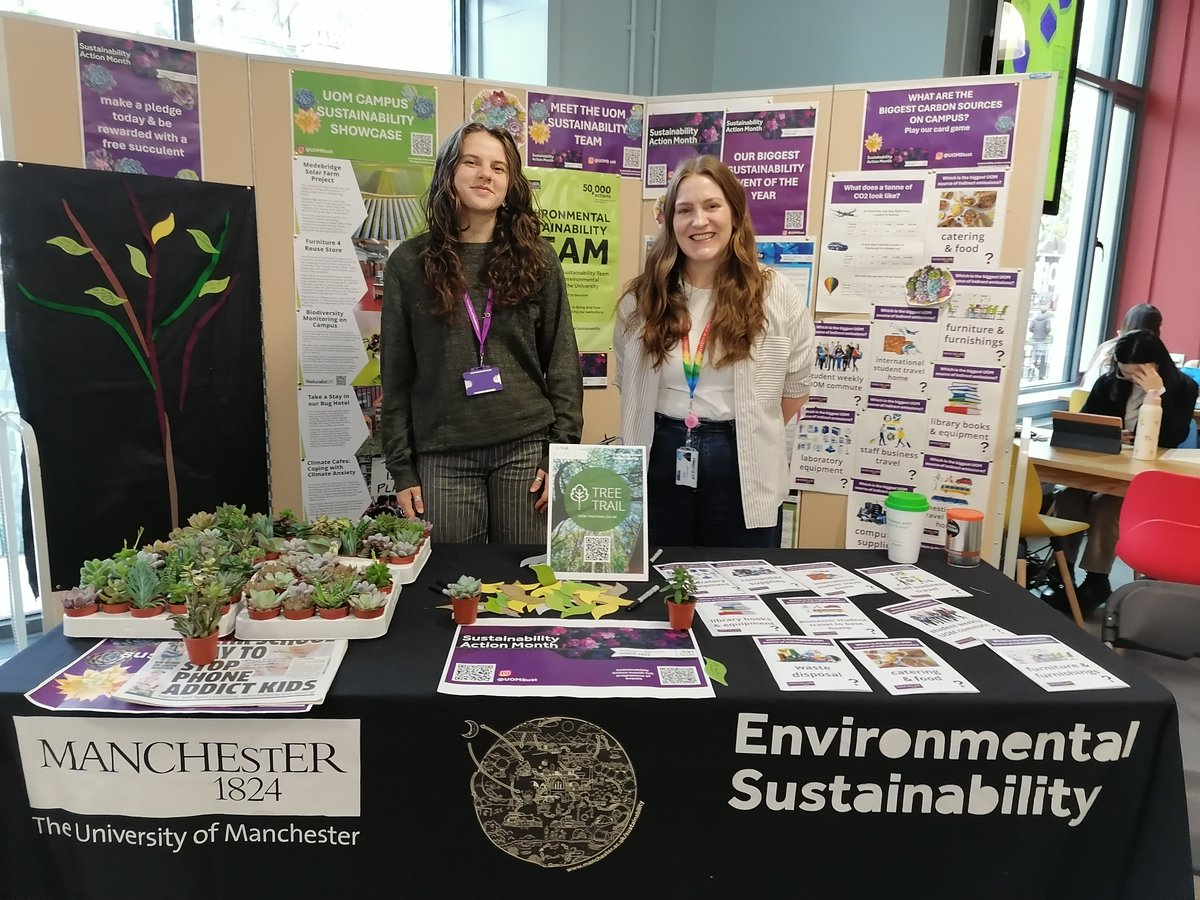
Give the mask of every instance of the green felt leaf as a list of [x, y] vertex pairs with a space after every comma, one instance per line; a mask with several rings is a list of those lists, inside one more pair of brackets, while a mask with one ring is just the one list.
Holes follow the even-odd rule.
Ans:
[[507, 607], [507, 600], [497, 595], [489, 596], [487, 601], [484, 605], [484, 610], [495, 613], [501, 613], [506, 611]]
[[58, 247], [70, 255], [79, 256], [89, 254], [91, 250], [69, 237], [63, 236], [57, 236], [48, 240], [47, 243]]
[[95, 297], [103, 303], [110, 306], [119, 306], [125, 303], [125, 299], [120, 297], [110, 290], [103, 287], [95, 287], [85, 291], [84, 293]]
[[207, 235], [202, 231], [198, 229], [187, 229], [188, 233], [192, 236], [200, 250], [207, 253], [214, 254], [218, 252]]
[[586, 604], [573, 606], [566, 608], [561, 611], [561, 615], [563, 618], [581, 615], [590, 614], [594, 608], [594, 604]]
[[222, 279], [216, 279], [207, 281], [199, 290], [198, 296], [204, 296], [208, 294], [220, 293], [225, 290], [230, 280], [229, 276]]
[[175, 227], [175, 219], [172, 212], [164, 219], [154, 225], [151, 230], [151, 243], [156, 244], [163, 238], [170, 235], [173, 231]]
[[570, 598], [560, 594], [555, 593], [551, 593], [546, 595], [543, 599], [544, 604], [552, 609], [559, 610], [566, 609], [571, 603]]
[[727, 667], [722, 663], [710, 658], [704, 657], [705, 668], [705, 672], [712, 681], [728, 686], [728, 682], [726, 681]]
[[533, 564], [528, 567], [533, 570], [541, 585], [546, 586], [552, 585], [559, 580], [554, 571], [549, 565], [543, 564]]
[[129, 254], [131, 267], [139, 274], [147, 278], [150, 277], [148, 270], [145, 254], [139, 249], [131, 245], [126, 244]]

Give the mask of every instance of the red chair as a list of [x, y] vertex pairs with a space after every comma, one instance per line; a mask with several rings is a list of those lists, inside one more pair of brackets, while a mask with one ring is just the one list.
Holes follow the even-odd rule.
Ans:
[[1116, 555], [1139, 575], [1157, 580], [1189, 584], [1200, 584], [1200, 477], [1151, 470], [1140, 473], [1131, 481], [1121, 509]]

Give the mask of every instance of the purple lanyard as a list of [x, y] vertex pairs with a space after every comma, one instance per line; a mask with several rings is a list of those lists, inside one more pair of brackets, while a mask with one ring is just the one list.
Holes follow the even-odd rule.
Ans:
[[482, 368], [484, 361], [485, 346], [492, 320], [493, 298], [493, 289], [489, 287], [487, 293], [485, 308], [483, 317], [484, 321], [481, 328], [478, 316], [473, 306], [469, 293], [464, 292], [463, 299], [473, 330], [477, 338], [479, 346], [479, 363]]

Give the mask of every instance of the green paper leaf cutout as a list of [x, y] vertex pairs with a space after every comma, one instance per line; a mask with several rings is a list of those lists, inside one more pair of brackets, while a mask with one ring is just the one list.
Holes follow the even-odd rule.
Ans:
[[169, 236], [173, 231], [175, 227], [175, 222], [173, 212], [163, 220], [155, 224], [151, 230], [151, 243], [156, 244], [163, 238]]
[[224, 291], [230, 281], [230, 277], [226, 277], [222, 279], [209, 280], [201, 287], [197, 296], [200, 297], [210, 294], [215, 294]]
[[131, 245], [126, 244], [129, 254], [131, 267], [139, 274], [147, 278], [150, 277], [147, 266], [146, 258], [143, 252], [139, 249]]
[[497, 595], [492, 595], [484, 605], [484, 609], [489, 612], [498, 613], [504, 612], [507, 608], [507, 604], [506, 600]]
[[711, 658], [704, 657], [705, 668], [705, 672], [712, 681], [728, 686], [726, 678], [727, 668], [724, 664]]
[[74, 256], [79, 256], [88, 254], [92, 251], [68, 236], [57, 236], [48, 240], [47, 243], [55, 246], [67, 253]]
[[186, 229], [192, 236], [200, 250], [206, 253], [213, 254], [218, 252], [207, 235], [202, 231], [198, 229]]
[[543, 599], [543, 603], [551, 609], [560, 611], [567, 608], [570, 602], [569, 598], [564, 597], [564, 595], [556, 593], [546, 595]]
[[125, 303], [125, 299], [120, 297], [110, 290], [103, 287], [94, 287], [84, 292], [84, 293], [95, 297], [103, 303], [110, 306], [119, 306]]
[[584, 604], [566, 608], [561, 611], [561, 617], [565, 618], [579, 615], [590, 614], [594, 608], [594, 604]]
[[542, 586], [548, 586], [555, 583], [559, 580], [551, 567], [545, 564], [534, 564], [529, 566], [534, 572], [539, 581]]

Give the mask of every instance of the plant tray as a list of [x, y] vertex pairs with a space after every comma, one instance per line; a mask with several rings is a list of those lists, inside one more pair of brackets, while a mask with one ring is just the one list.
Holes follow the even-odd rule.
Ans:
[[236, 638], [248, 640], [311, 640], [366, 639], [381, 637], [387, 632], [394, 614], [401, 589], [400, 582], [393, 582], [393, 589], [382, 616], [369, 619], [358, 618], [351, 613], [343, 619], [324, 619], [315, 614], [307, 619], [286, 619], [282, 614], [274, 619], [260, 620], [250, 619], [248, 610], [244, 608], [239, 612], [236, 621]]
[[[98, 611], [90, 615], [81, 617], [63, 617], [63, 636], [85, 638], [104, 638], [181, 639], [180, 635], [172, 626], [168, 612], [149, 618], [134, 618], [130, 612], [114, 614]], [[234, 631], [235, 621], [244, 603], [238, 602], [220, 619], [219, 634], [223, 637]]]
[[[398, 565], [388, 564], [393, 576], [393, 584], [409, 584], [415, 580], [423, 568], [431, 553], [432, 542], [427, 540], [412, 562], [404, 565]], [[362, 557], [337, 556], [338, 562], [360, 568], [364, 568], [371, 564], [371, 559]]]

